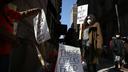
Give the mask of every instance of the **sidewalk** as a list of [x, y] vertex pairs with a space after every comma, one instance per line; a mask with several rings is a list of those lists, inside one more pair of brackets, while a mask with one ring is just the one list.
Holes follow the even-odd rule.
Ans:
[[[99, 70], [96, 72], [119, 72], [121, 71], [116, 71], [114, 68], [114, 64], [111, 58], [104, 58], [106, 57], [102, 58], [102, 60], [100, 62]], [[127, 69], [122, 66], [120, 70], [123, 72], [128, 72], [128, 69]]]

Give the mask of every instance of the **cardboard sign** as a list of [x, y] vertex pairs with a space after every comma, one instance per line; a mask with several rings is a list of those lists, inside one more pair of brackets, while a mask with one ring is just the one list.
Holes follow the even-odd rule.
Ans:
[[43, 8], [41, 11], [41, 13], [40, 13], [35, 17], [33, 21], [34, 21], [34, 25], [35, 37], [37, 41], [38, 45], [39, 44], [49, 39], [50, 39], [50, 35], [48, 25], [47, 27], [47, 22], [45, 14]]
[[88, 4], [84, 5], [82, 5], [77, 7], [77, 24], [83, 24], [85, 18], [86, 18], [88, 11]]
[[75, 47], [71, 46], [65, 45], [60, 44], [59, 46], [59, 50], [57, 62], [55, 72], [83, 72], [83, 68], [81, 62], [81, 57], [80, 48]]

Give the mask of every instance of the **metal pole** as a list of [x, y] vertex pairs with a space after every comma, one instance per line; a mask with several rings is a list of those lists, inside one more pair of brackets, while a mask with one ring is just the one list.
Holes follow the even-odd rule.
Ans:
[[115, 4], [116, 13], [118, 25], [118, 31], [120, 34], [120, 26], [119, 17], [117, 4]]

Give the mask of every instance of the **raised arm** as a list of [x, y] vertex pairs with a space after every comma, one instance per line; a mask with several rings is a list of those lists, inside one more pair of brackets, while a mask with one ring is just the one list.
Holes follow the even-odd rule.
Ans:
[[29, 16], [39, 14], [37, 13], [41, 12], [41, 9], [37, 8], [32, 8], [34, 9], [30, 9], [25, 11], [20, 12], [21, 16], [24, 17], [28, 17]]

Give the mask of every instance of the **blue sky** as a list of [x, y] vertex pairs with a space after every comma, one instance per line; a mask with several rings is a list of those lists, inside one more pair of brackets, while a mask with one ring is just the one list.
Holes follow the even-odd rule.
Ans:
[[77, 0], [62, 0], [62, 7], [61, 18], [61, 22], [62, 24], [66, 24], [68, 27], [69, 28], [71, 24], [71, 20], [70, 22], [71, 18], [71, 12], [73, 5], [74, 4], [75, 4]]

